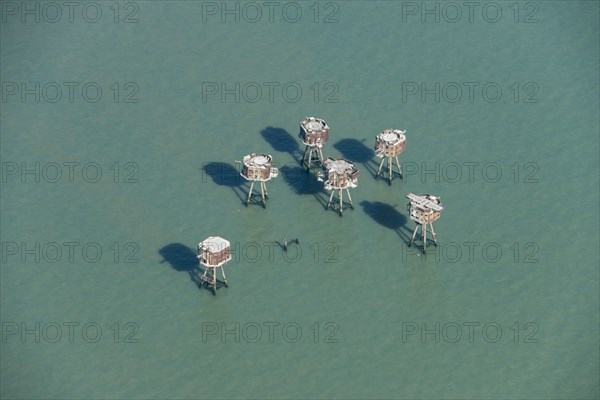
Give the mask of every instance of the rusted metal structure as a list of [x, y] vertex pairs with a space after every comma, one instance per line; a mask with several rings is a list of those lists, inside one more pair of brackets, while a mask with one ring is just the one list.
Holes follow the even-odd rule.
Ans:
[[302, 163], [310, 170], [313, 161], [323, 165], [324, 160], [322, 150], [323, 145], [328, 142], [329, 134], [329, 127], [323, 119], [314, 117], [306, 117], [300, 124], [300, 132], [299, 136], [306, 148], [303, 156]]
[[435, 246], [437, 246], [436, 234], [433, 228], [433, 222], [439, 219], [444, 208], [439, 197], [428, 194], [417, 195], [413, 193], [409, 193], [406, 197], [410, 200], [408, 204], [409, 218], [416, 222], [416, 226], [413, 233], [409, 246], [413, 244], [419, 225], [421, 228], [421, 236], [423, 240], [423, 246], [424, 253], [426, 253], [427, 237], [427, 226], [429, 225]]
[[330, 157], [323, 161], [323, 165], [326, 171], [327, 178], [325, 181], [325, 174], [319, 172], [318, 179], [320, 181], [324, 181], [324, 188], [331, 192], [326, 208], [328, 209], [332, 201], [335, 190], [338, 190], [339, 208], [340, 217], [342, 215], [343, 207], [343, 190], [345, 189], [347, 193], [350, 207], [353, 208], [352, 201], [349, 190], [351, 188], [356, 188], [358, 183], [357, 181], [360, 174], [359, 170], [355, 167], [353, 163], [343, 158], [339, 158], [335, 159]]
[[376, 179], [381, 172], [385, 160], [387, 159], [387, 163], [389, 176], [389, 180], [390, 186], [393, 179], [393, 161], [395, 159], [399, 174], [402, 175], [401, 166], [397, 157], [406, 149], [406, 131], [397, 130], [393, 130], [384, 130], [376, 136], [375, 147], [376, 157], [382, 158], [376, 175]]
[[278, 176], [278, 169], [272, 166], [272, 156], [267, 154], [259, 154], [253, 153], [243, 158], [242, 165], [241, 176], [251, 183], [246, 204], [248, 206], [253, 194], [254, 183], [259, 181], [261, 190], [260, 194], [262, 199], [263, 208], [266, 204], [265, 199], [268, 198], [268, 193], [266, 187], [266, 182]]
[[[198, 244], [198, 256], [199, 262], [204, 268], [204, 272], [201, 278], [201, 284], [206, 284], [208, 288], [212, 291], [213, 295], [216, 295], [216, 291], [219, 283], [223, 283], [224, 287], [228, 287], [226, 277], [224, 271], [223, 266], [232, 259], [230, 248], [230, 242], [218, 236], [211, 236]], [[223, 281], [222, 282], [217, 280], [217, 269], [220, 269]]]

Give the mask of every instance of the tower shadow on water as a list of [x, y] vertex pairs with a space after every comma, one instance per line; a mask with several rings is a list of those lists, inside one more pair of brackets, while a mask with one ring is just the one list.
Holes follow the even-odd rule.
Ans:
[[282, 152], [290, 154], [297, 163], [301, 162], [303, 154], [301, 150], [298, 142], [289, 132], [282, 128], [267, 126], [261, 132], [262, 137], [272, 146], [275, 151]]
[[291, 187], [295, 194], [300, 195], [313, 195], [325, 209], [327, 202], [327, 194], [324, 189], [322, 182], [319, 182], [314, 174], [307, 174], [306, 169], [299, 166], [284, 165], [280, 170], [281, 175], [287, 184]]
[[211, 162], [203, 165], [201, 169], [202, 171], [202, 185], [208, 181], [207, 177], [210, 177], [213, 182], [214, 183], [221, 186], [226, 186], [230, 187], [239, 199], [242, 204], [245, 204], [244, 192], [248, 191], [243, 188], [249, 184], [242, 178], [239, 170], [232, 164], [221, 162]]
[[362, 165], [371, 175], [374, 179], [376, 177], [377, 165], [373, 160], [375, 153], [373, 149], [365, 145], [366, 139], [359, 140], [351, 138], [347, 138], [339, 140], [332, 146], [341, 153], [342, 157]]
[[194, 283], [200, 288], [202, 287], [200, 277], [204, 271], [200, 267], [196, 254], [194, 250], [180, 243], [172, 243], [163, 247], [158, 251], [160, 256], [163, 258], [160, 262], [161, 264], [167, 262], [175, 271], [186, 272]]
[[359, 204], [362, 206], [364, 212], [372, 218], [376, 222], [383, 226], [396, 232], [404, 242], [408, 245], [410, 242], [412, 232], [406, 224], [409, 220], [395, 208], [397, 207], [388, 204], [376, 201], [371, 202], [369, 201], [363, 201]]

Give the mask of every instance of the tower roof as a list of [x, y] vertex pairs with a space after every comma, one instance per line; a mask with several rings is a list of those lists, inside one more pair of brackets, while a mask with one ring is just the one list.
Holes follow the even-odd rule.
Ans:
[[230, 246], [230, 242], [227, 240], [218, 236], [211, 236], [206, 239], [198, 244], [198, 247], [205, 251], [212, 253], [218, 253], [224, 250]]

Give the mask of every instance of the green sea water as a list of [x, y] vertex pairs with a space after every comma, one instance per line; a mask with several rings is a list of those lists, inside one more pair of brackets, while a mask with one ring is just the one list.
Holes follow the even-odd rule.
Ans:
[[[262, 2], [151, 1], [76, 3], [71, 11], [61, 3], [3, 1], [0, 43], [2, 93], [1, 114], [1, 320], [0, 397], [10, 399], [228, 398], [365, 399], [590, 399], [599, 397], [599, 3], [595, 1], [480, 2], [472, 11], [462, 3], [380, 1], [288, 2], [270, 6]], [[299, 122], [310, 114], [324, 118], [332, 128], [324, 155], [355, 160], [362, 174], [351, 193], [355, 209], [324, 210], [328, 195], [314, 176], [301, 171], [298, 161], [304, 149], [297, 136]], [[215, 234], [230, 240], [235, 255], [225, 268], [229, 285], [212, 294], [194, 284], [196, 243]], [[242, 204], [249, 186], [236, 176], [235, 161], [252, 152], [272, 153], [280, 175], [268, 184], [268, 206]], [[434, 225], [440, 245], [406, 247], [414, 226], [406, 210], [408, 192], [439, 194], [446, 210]], [[373, 176], [379, 162], [372, 150], [376, 133], [389, 128], [407, 129], [408, 146], [401, 156], [405, 175], [390, 184]], [[286, 254], [275, 242], [299, 238]]]

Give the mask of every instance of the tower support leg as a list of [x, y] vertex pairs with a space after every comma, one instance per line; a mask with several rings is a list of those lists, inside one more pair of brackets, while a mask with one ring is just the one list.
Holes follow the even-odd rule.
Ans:
[[329, 198], [329, 201], [328, 201], [326, 209], [328, 209], [330, 206], [334, 193], [335, 190], [332, 189], [331, 194]]
[[248, 196], [247, 200], [246, 205], [248, 205], [252, 196], [253, 191], [254, 181], [252, 181], [250, 187]]
[[427, 238], [427, 224], [422, 224], [422, 232], [423, 238], [424, 254], [426, 254]]
[[217, 270], [213, 269], [212, 284], [213, 290], [213, 294], [216, 294], [217, 286], [217, 276], [216, 271]]
[[398, 156], [395, 156], [396, 163], [398, 168], [398, 172], [402, 177], [402, 171], [401, 166], [398, 159]]
[[225, 287], [228, 287], [227, 280], [224, 272], [224, 268], [222, 267], [220, 267]]
[[265, 189], [264, 182], [262, 181], [260, 181], [261, 193], [261, 194], [263, 205], [265, 204]]
[[378, 170], [377, 175], [376, 173], [376, 178], [378, 177], [381, 171], [383, 164], [385, 160], [386, 159], [382, 157]]
[[207, 282], [209, 281], [208, 277], [209, 278], [208, 274], [209, 268], [207, 267], [205, 267], [205, 269], [201, 279], [201, 282], [205, 281]]
[[431, 229], [431, 234], [432, 232], [433, 240], [436, 247], [438, 245], [435, 231], [434, 230], [432, 222], [430, 225]]
[[409, 247], [412, 246], [413, 243], [417, 233], [418, 227], [419, 229], [419, 225], [418, 223], [415, 227], [409, 246]]

